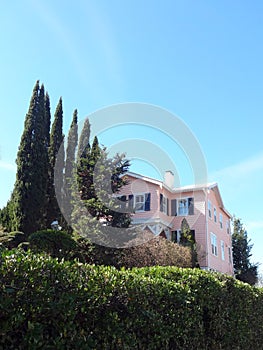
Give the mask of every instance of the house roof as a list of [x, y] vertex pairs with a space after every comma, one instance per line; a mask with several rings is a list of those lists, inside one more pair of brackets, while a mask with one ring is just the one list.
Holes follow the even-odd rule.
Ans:
[[146, 176], [137, 173], [131, 172], [127, 172], [126, 175], [134, 178], [143, 180], [156, 185], [160, 186], [160, 188], [164, 188], [167, 190], [171, 193], [179, 193], [195, 191], [213, 190], [220, 207], [231, 219], [232, 215], [225, 209], [222, 198], [219, 189], [218, 183], [214, 182], [201, 184], [195, 184], [179, 187], [171, 188], [168, 186], [162, 181]]

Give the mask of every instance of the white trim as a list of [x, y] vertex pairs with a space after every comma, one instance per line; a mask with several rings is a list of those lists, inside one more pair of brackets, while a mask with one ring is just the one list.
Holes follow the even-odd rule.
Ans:
[[225, 260], [225, 243], [222, 239], [220, 242], [221, 252], [221, 258], [224, 262]]
[[[145, 212], [145, 205], [146, 197], [145, 198], [146, 193], [144, 192], [137, 192], [139, 193], [134, 193], [133, 196], [133, 205], [135, 212], [136, 213]], [[138, 196], [142, 196], [144, 197], [144, 201], [143, 202], [139, 202], [139, 203], [143, 203], [143, 207], [144, 209], [136, 210], [136, 197]]]
[[[177, 216], [184, 217], [184, 216], [188, 216], [189, 214], [189, 207], [188, 202], [189, 204], [189, 198], [194, 198], [192, 197], [181, 197], [179, 198], [178, 198], [176, 203], [177, 205]], [[180, 214], [179, 211], [179, 202], [185, 200], [187, 201], [187, 213], [185, 214]]]
[[223, 217], [222, 213], [219, 213], [219, 223], [220, 229], [223, 229]]
[[213, 208], [212, 203], [209, 199], [207, 203], [208, 218], [209, 217], [212, 221], [212, 206]]
[[210, 232], [211, 249], [212, 255], [218, 257], [218, 249], [217, 238], [216, 234], [215, 234], [212, 232]]
[[158, 180], [132, 172], [126, 172], [128, 173], [122, 175], [122, 177], [124, 176], [128, 176], [143, 180], [154, 184], [166, 189], [171, 193], [173, 194], [177, 193], [190, 192], [196, 191], [213, 190], [219, 204], [219, 208], [231, 219], [232, 215], [228, 212], [224, 206], [217, 182], [208, 183], [202, 184], [195, 184], [187, 186], [175, 188], [176, 189], [172, 189], [166, 185], [163, 181]]
[[213, 219], [216, 224], [217, 222], [217, 209], [214, 205], [213, 215]]

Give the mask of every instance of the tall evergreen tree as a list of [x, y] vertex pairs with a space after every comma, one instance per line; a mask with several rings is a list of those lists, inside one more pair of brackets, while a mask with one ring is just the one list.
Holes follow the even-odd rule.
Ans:
[[62, 196], [63, 185], [64, 169], [64, 146], [63, 123], [63, 113], [62, 98], [60, 98], [54, 115], [54, 120], [52, 125], [50, 137], [49, 158], [49, 181], [47, 195], [48, 195], [47, 218], [47, 225], [49, 225], [56, 219], [62, 222], [62, 215], [58, 203], [62, 198], [56, 198]]
[[48, 116], [45, 112], [45, 93], [44, 86], [39, 87], [39, 81], [37, 81], [33, 90], [28, 112], [26, 116], [24, 130], [22, 135], [17, 157], [17, 173], [15, 185], [11, 200], [10, 207], [12, 207], [12, 229], [22, 231], [27, 234], [29, 234], [43, 227], [44, 223], [44, 207], [46, 199], [47, 179], [48, 159], [46, 139], [47, 139]]
[[[91, 149], [88, 143], [79, 161], [77, 171], [77, 180], [80, 198], [89, 214], [90, 217], [102, 223], [103, 227], [127, 228], [130, 223], [130, 213], [120, 210], [120, 203], [113, 196], [113, 194], [117, 194], [121, 187], [125, 185], [126, 182], [123, 176], [128, 170], [129, 166], [129, 161], [125, 159], [124, 155], [117, 155], [112, 158], [108, 158], [106, 150], [100, 148], [97, 137], [95, 137]], [[83, 216], [83, 210], [80, 214], [75, 210], [75, 215]]]
[[77, 110], [74, 110], [72, 122], [69, 130], [67, 142], [66, 156], [65, 169], [64, 180], [63, 203], [63, 213], [66, 219], [70, 218], [73, 208], [72, 203], [73, 199], [72, 194], [72, 189], [74, 172], [75, 162], [75, 157], [78, 141], [78, 117]]
[[258, 268], [257, 264], [252, 264], [250, 261], [251, 255], [252, 257], [251, 250], [253, 246], [250, 242], [252, 242], [248, 239], [247, 232], [244, 228], [242, 223], [240, 219], [234, 217], [234, 223], [232, 239], [233, 255], [233, 259], [234, 271], [236, 278], [244, 282], [254, 285], [257, 283], [257, 275], [258, 273], [257, 268]]
[[71, 125], [69, 130], [67, 142], [66, 156], [65, 169], [65, 179], [71, 178], [75, 162], [75, 155], [77, 147], [78, 141], [78, 114], [76, 109], [73, 114], [73, 117]]
[[51, 117], [50, 104], [50, 100], [49, 95], [46, 91], [45, 100], [45, 113], [46, 119], [45, 117], [46, 122], [45, 126], [46, 132], [46, 146], [49, 150], [50, 142], [50, 131]]
[[89, 145], [90, 141], [90, 123], [88, 118], [86, 118], [84, 122], [84, 124], [81, 133], [78, 148], [77, 159], [79, 160], [81, 157], [83, 152], [85, 152], [86, 147]]

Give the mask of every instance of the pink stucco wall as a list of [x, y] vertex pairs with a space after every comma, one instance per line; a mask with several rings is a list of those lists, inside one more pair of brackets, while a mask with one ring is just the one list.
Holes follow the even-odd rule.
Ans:
[[[146, 223], [159, 222], [168, 226], [170, 232], [180, 230], [182, 220], [185, 217], [191, 229], [195, 231], [195, 236], [197, 247], [199, 263], [202, 268], [215, 270], [224, 273], [233, 274], [232, 256], [229, 260], [229, 248], [232, 253], [231, 238], [231, 234], [228, 233], [226, 224], [230, 219], [230, 215], [224, 210], [217, 185], [213, 188], [205, 187], [204, 188], [174, 189], [169, 188], [159, 181], [142, 177], [138, 177], [128, 176], [129, 184], [121, 189], [120, 195], [140, 194], [147, 193], [151, 193], [151, 202], [150, 211], [136, 212], [133, 216], [134, 223], [143, 221]], [[190, 198], [194, 198], [194, 215], [179, 216], [171, 216], [171, 200], [173, 199]], [[164, 195], [169, 201], [169, 211], [168, 215], [160, 211], [160, 194]], [[213, 254], [211, 240], [211, 232], [216, 236], [217, 250], [217, 255]], [[210, 201], [212, 206], [212, 217], [210, 218], [208, 214], [208, 201]], [[219, 214], [222, 214], [223, 222], [223, 228], [220, 227]], [[214, 206], [217, 211], [217, 222], [214, 221]], [[224, 260], [223, 257], [221, 247], [221, 240], [224, 245]]]

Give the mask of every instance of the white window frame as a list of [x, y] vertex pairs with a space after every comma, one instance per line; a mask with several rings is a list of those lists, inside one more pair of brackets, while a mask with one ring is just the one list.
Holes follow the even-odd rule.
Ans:
[[230, 225], [230, 221], [228, 220], [226, 220], [226, 229], [228, 234], [231, 234]]
[[219, 218], [220, 228], [223, 229], [223, 216], [221, 212], [219, 215]]
[[167, 210], [167, 206], [168, 198], [167, 197], [163, 195], [163, 200], [162, 204], [163, 208], [163, 214], [164, 212], [167, 216], [168, 214]]
[[218, 208], [214, 207], [214, 221], [216, 224], [217, 220], [217, 209]]
[[224, 262], [225, 260], [225, 250], [224, 247], [225, 249], [225, 244], [223, 240], [221, 240], [221, 257]]
[[[134, 205], [135, 211], [136, 213], [140, 212], [144, 212], [145, 210], [145, 203], [146, 199], [145, 197], [145, 193], [138, 193], [134, 194]], [[136, 198], [140, 196], [144, 197], [143, 198], [143, 202], [136, 202]], [[138, 204], [141, 203], [143, 207], [143, 209], [141, 209], [137, 210], [136, 208], [136, 204]]]
[[210, 200], [208, 200], [208, 215], [211, 220], [212, 218], [212, 204]]
[[[188, 200], [189, 197], [185, 197], [183, 198], [177, 199], [177, 212], [178, 216], [187, 216], [189, 215], [189, 211]], [[186, 201], [187, 205], [187, 207], [183, 209], [187, 209], [186, 210], [184, 213], [180, 213], [180, 205], [179, 205], [181, 201]]]
[[231, 265], [232, 263], [232, 251], [231, 247], [228, 247], [229, 262]]
[[212, 255], [217, 256], [218, 256], [217, 238], [217, 236], [212, 232], [210, 233], [211, 241], [211, 247]]

